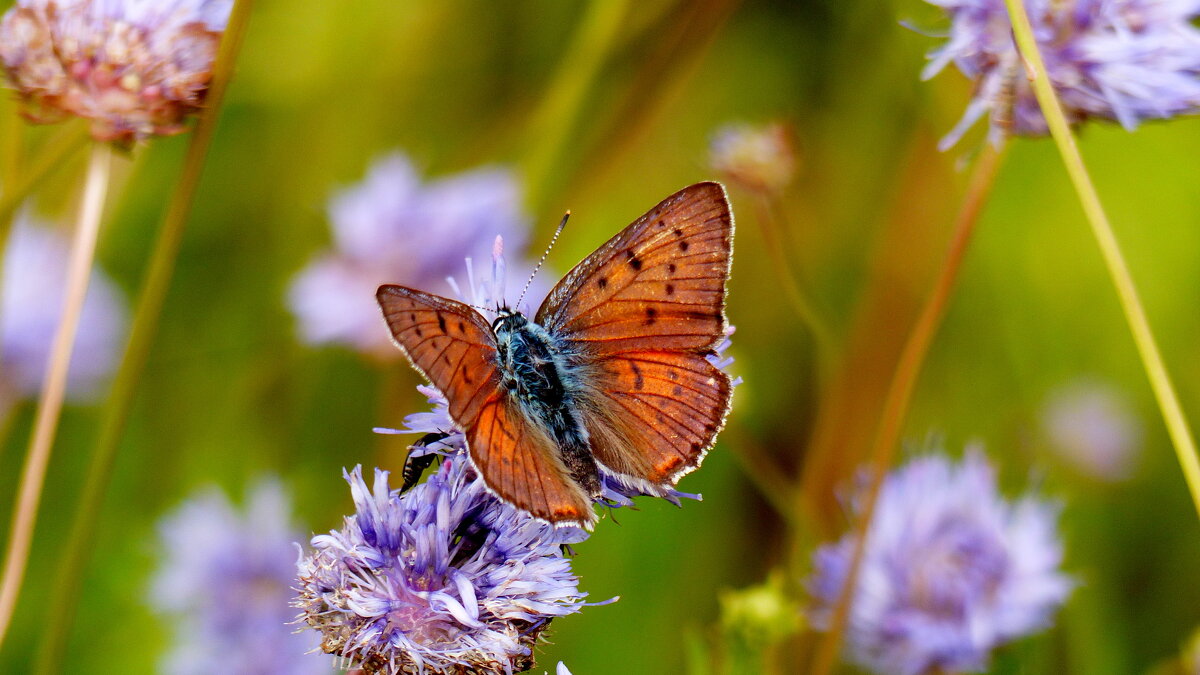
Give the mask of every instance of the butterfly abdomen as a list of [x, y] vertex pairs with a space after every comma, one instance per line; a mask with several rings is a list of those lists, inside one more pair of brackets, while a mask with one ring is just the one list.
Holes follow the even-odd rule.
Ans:
[[560, 457], [571, 476], [592, 498], [600, 495], [599, 469], [589, 448], [587, 432], [577, 413], [578, 375], [553, 337], [545, 329], [518, 313], [501, 316], [494, 325], [503, 388], [522, 410], [527, 419], [534, 421], [554, 441]]

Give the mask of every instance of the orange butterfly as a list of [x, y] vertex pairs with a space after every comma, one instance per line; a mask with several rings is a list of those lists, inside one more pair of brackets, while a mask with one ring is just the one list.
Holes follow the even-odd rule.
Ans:
[[602, 470], [628, 486], [663, 497], [682, 476], [698, 467], [720, 431], [730, 406], [732, 386], [729, 376], [706, 359], [726, 335], [725, 298], [732, 253], [733, 221], [725, 190], [716, 182], [694, 184], [670, 196], [583, 260], [555, 286], [532, 319], [504, 306], [493, 323], [466, 304], [402, 286], [381, 285], [376, 296], [395, 341], [419, 372], [446, 396], [452, 421], [464, 432], [470, 458], [487, 485], [498, 497], [535, 517], [559, 525], [592, 526], [597, 518], [591, 503], [602, 495]]

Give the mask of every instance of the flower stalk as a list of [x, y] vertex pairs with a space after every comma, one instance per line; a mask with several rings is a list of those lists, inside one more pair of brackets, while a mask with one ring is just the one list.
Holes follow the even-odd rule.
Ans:
[[1004, 154], [1004, 146], [996, 147], [988, 142], [977, 161], [962, 205], [956, 219], [950, 245], [937, 280], [904, 346], [885, 399], [879, 427], [870, 457], [870, 476], [862, 512], [855, 526], [856, 534], [850, 566], [833, 611], [827, 634], [818, 648], [811, 672], [822, 675], [830, 673], [836, 663], [867, 544], [867, 536], [883, 482], [895, 453], [917, 379], [932, 342], [943, 319], [978, 219], [993, 185]]
[[1051, 82], [1044, 62], [1038, 48], [1028, 16], [1020, 0], [1005, 0], [1012, 20], [1015, 40], [1026, 65], [1026, 73], [1033, 87], [1037, 99], [1103, 257], [1109, 275], [1116, 289], [1121, 306], [1160, 409], [1196, 510], [1200, 516], [1200, 461], [1189, 425], [1164, 363], [1128, 267]]
[[118, 446], [127, 423], [139, 382], [151, 349], [182, 241], [183, 234], [219, 117], [219, 113], [246, 31], [253, 0], [236, 0], [214, 64], [213, 75], [206, 98], [206, 107], [200, 115], [189, 143], [182, 172], [165, 214], [134, 315], [129, 340], [104, 412], [98, 439], [89, 466], [83, 491], [56, 577], [57, 581], [51, 606], [58, 619], [46, 628], [39, 649], [35, 672], [41, 674], [61, 672], [62, 658], [75, 613], [84, 568], [88, 562], [97, 523], [110, 480]]
[[0, 646], [11, 622], [29, 555], [45, 475], [63, 403], [71, 354], [89, 282], [97, 239], [111, 172], [112, 150], [107, 144], [97, 143], [93, 149], [83, 190], [83, 197], [69, 265], [61, 320], [57, 329], [38, 407], [34, 429], [22, 475], [12, 522], [0, 590]]

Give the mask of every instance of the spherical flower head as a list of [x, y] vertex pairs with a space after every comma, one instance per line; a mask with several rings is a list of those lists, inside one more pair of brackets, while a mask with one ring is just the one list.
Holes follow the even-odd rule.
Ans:
[[[1142, 120], [1167, 118], [1196, 112], [1200, 105], [1200, 32], [1192, 22], [1200, 12], [1198, 0], [1025, 0], [1025, 6], [1051, 81], [1070, 121], [1076, 124], [1092, 118], [1117, 121], [1131, 130]], [[953, 145], [969, 127], [986, 114], [990, 119], [992, 141], [998, 141], [1007, 130], [1019, 135], [1045, 135], [1048, 129], [1012, 38], [1012, 28], [1004, 0], [927, 0], [945, 10], [952, 20], [947, 43], [932, 52], [923, 77], [931, 77], [951, 62], [976, 85], [974, 96], [962, 120], [943, 141], [943, 148]]]
[[277, 480], [263, 480], [252, 490], [244, 513], [234, 508], [224, 494], [214, 489], [194, 497], [162, 521], [160, 529], [164, 560], [152, 586], [151, 600], [156, 609], [174, 620], [174, 644], [162, 663], [162, 671], [171, 675], [199, 675], [218, 672], [234, 675], [324, 675], [333, 673], [333, 659], [315, 653], [319, 641], [312, 633], [298, 634], [289, 602], [293, 596], [296, 530], [290, 524], [290, 502]]
[[183, 132], [186, 116], [201, 110], [209, 84], [213, 63], [233, 0], [21, 0], [0, 20], [0, 58], [10, 83], [24, 103], [25, 115], [37, 122], [55, 122], [72, 115], [91, 120], [92, 135], [99, 140], [128, 143], [155, 135], [166, 135]]
[[[867, 547], [853, 595], [846, 638], [852, 659], [877, 673], [917, 675], [934, 672], [965, 672], [985, 669], [993, 647], [1048, 626], [1055, 611], [1070, 593], [1073, 582], [1060, 571], [1063, 553], [1056, 529], [1057, 508], [1029, 496], [1010, 503], [998, 493], [995, 475], [982, 452], [971, 449], [959, 465], [937, 455], [914, 460], [885, 479], [868, 532]], [[856, 535], [852, 531], [838, 542], [818, 548], [808, 586], [814, 602], [809, 621], [820, 630], [827, 627], [850, 566]], [[855, 514], [862, 513], [862, 499], [853, 502]]]
[[[60, 322], [69, 255], [69, 243], [64, 237], [24, 216], [19, 216], [9, 237], [0, 274], [0, 414], [11, 401], [35, 397], [40, 390], [55, 333]], [[77, 402], [96, 395], [114, 367], [122, 346], [127, 320], [126, 305], [116, 285], [96, 268], [92, 273], [81, 316], [67, 383], [67, 396]]]
[[1118, 389], [1100, 382], [1083, 380], [1069, 384], [1052, 393], [1042, 412], [1043, 428], [1051, 449], [1071, 468], [1087, 477], [1104, 482], [1116, 482], [1129, 477], [1138, 459], [1142, 436], [1142, 426], [1127, 397]]
[[777, 192], [787, 187], [795, 171], [796, 160], [791, 133], [785, 125], [777, 122], [759, 126], [744, 124], [730, 124], [719, 129], [713, 137], [710, 148], [710, 166], [725, 179], [748, 190], [769, 193]]
[[376, 470], [373, 489], [366, 485], [357, 466], [347, 477], [357, 510], [340, 529], [311, 539], [312, 549], [298, 562], [300, 619], [321, 633], [323, 651], [342, 657], [369, 674], [507, 674], [532, 668], [535, 641], [553, 618], [578, 612], [585, 598], [560, 546], [580, 541], [586, 535], [576, 528], [559, 528], [540, 522], [491, 496], [463, 454], [450, 455], [426, 481], [403, 494], [389, 488], [387, 472]]
[[[448, 296], [457, 294], [448, 278], [461, 273], [464, 257], [476, 262], [483, 278], [497, 235], [502, 237], [511, 252], [524, 250], [531, 230], [520, 204], [520, 187], [515, 175], [504, 169], [481, 169], [423, 183], [408, 158], [397, 152], [376, 162], [362, 182], [341, 192], [330, 201], [329, 213], [333, 228], [333, 247], [300, 272], [289, 290], [289, 303], [298, 320], [301, 338], [309, 344], [339, 343], [380, 359], [397, 359], [401, 354], [392, 344], [374, 297], [380, 284], [394, 283]], [[514, 272], [528, 274], [533, 265], [519, 261]], [[473, 289], [475, 268], [471, 267], [466, 285]]]

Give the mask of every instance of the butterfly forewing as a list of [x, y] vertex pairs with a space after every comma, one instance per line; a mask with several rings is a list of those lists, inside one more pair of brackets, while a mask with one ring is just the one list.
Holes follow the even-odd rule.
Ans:
[[651, 349], [703, 350], [712, 348], [723, 338], [725, 287], [731, 259], [732, 218], [723, 188], [717, 183], [699, 183], [672, 195], [587, 257], [556, 286], [538, 312], [536, 321], [552, 332], [578, 343], [594, 355]]
[[495, 356], [496, 350], [494, 335], [482, 316], [462, 303], [401, 286], [386, 285], [379, 288], [377, 298], [394, 339], [413, 364], [447, 399], [451, 418], [464, 429], [472, 425], [486, 401], [498, 392], [499, 374]]
[[660, 492], [701, 462], [729, 410], [731, 387], [729, 377], [705, 358], [725, 336], [725, 286], [731, 267], [733, 220], [723, 187], [715, 183], [699, 183], [670, 196], [581, 262], [557, 285], [538, 312], [537, 321], [568, 344], [582, 366], [584, 415], [593, 454], [603, 466], [644, 488]]

